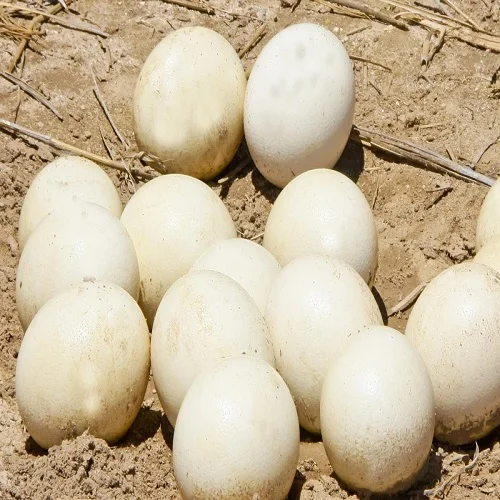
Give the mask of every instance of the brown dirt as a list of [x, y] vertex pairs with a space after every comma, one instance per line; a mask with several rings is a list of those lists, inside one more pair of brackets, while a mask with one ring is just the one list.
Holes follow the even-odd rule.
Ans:
[[[55, 156], [48, 147], [0, 132], [0, 468], [0, 498], [24, 499], [87, 498], [179, 498], [171, 466], [172, 430], [163, 415], [151, 382], [139, 417], [120, 445], [114, 447], [87, 435], [44, 452], [30, 438], [23, 427], [15, 402], [14, 381], [16, 358], [22, 336], [14, 301], [14, 282], [19, 253], [16, 241], [20, 204], [34, 174]], [[500, 63], [499, 56], [449, 39], [430, 65], [425, 78], [419, 78], [421, 48], [426, 32], [416, 27], [406, 32], [375, 22], [332, 14], [319, 3], [303, 0], [293, 14], [277, 0], [213, 0], [210, 4], [270, 21], [264, 42], [285, 25], [304, 20], [317, 21], [334, 30], [344, 41], [349, 52], [391, 66], [393, 75], [368, 64], [366, 74], [361, 63], [355, 63], [357, 86], [356, 122], [419, 142], [445, 154], [447, 146], [459, 159], [470, 161], [500, 133], [499, 101], [490, 82]], [[71, 7], [112, 34], [106, 41], [50, 23], [44, 25], [45, 35], [27, 51], [23, 78], [48, 97], [64, 117], [63, 123], [32, 99], [22, 95], [17, 122], [102, 155], [107, 155], [99, 134], [99, 123], [117, 153], [120, 149], [92, 93], [91, 64], [101, 80], [101, 92], [120, 130], [134, 144], [131, 122], [131, 95], [141, 64], [154, 45], [174, 28], [196, 24], [212, 27], [227, 37], [239, 50], [259, 27], [255, 21], [200, 14], [158, 0], [99, 2], [95, 0], [76, 0]], [[369, 201], [373, 201], [380, 237], [380, 265], [375, 286], [387, 308], [395, 304], [418, 284], [450, 265], [470, 258], [474, 253], [475, 221], [487, 188], [390, 160], [350, 143], [338, 167], [356, 180]], [[226, 184], [213, 186], [226, 202], [242, 235], [259, 239], [277, 190], [269, 186], [251, 165]], [[358, 498], [347, 491], [333, 478], [322, 444], [303, 435], [301, 461], [290, 497], [303, 499]], [[447, 491], [448, 499], [500, 499], [500, 434], [498, 430], [480, 443], [481, 454], [475, 466], [454, 480]], [[470, 461], [475, 447], [443, 447], [436, 443], [421, 481], [401, 498], [424, 498], [423, 490], [443, 483]], [[488, 30], [499, 33], [499, 4], [493, 0], [455, 0]], [[20, 96], [12, 85], [0, 80], [0, 116], [13, 121]], [[496, 178], [500, 146], [498, 142], [487, 151], [476, 168]], [[17, 43], [0, 37], [0, 68], [6, 69]], [[108, 171], [126, 200], [131, 192], [122, 175]], [[404, 331], [408, 312], [389, 319], [389, 325]], [[453, 190], [433, 205], [434, 187], [450, 186]], [[243, 59], [249, 68], [262, 47], [263, 41]], [[246, 155], [243, 145], [233, 165]], [[361, 26], [366, 30], [348, 35]]]

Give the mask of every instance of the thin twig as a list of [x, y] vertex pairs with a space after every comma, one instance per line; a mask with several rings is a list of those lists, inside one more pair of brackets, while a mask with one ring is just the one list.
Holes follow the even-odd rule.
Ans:
[[424, 490], [423, 495], [430, 497], [444, 497], [446, 490], [451, 483], [455, 480], [459, 480], [461, 475], [466, 472], [471, 472], [474, 468], [478, 461], [479, 457], [479, 447], [477, 441], [473, 458], [470, 463], [461, 467], [458, 471], [453, 474], [439, 486], [432, 489], [428, 489]]
[[356, 10], [331, 3], [329, 0], [313, 0], [322, 5], [330, 10], [330, 12], [337, 13], [348, 16], [358, 18], [363, 18], [370, 19], [368, 15]]
[[455, 3], [450, 0], [441, 0], [444, 2], [450, 7], [454, 10], [465, 19], [473, 26], [479, 30], [481, 30], [481, 28], [478, 23], [474, 21], [474, 20], [458, 7]]
[[423, 291], [428, 284], [429, 280], [420, 284], [414, 289], [404, 298], [394, 306], [387, 311], [387, 316], [390, 317], [400, 312], [405, 310], [413, 304], [417, 299]]
[[64, 10], [68, 12], [68, 8], [66, 4], [65, 0], [58, 0], [58, 1], [64, 9]]
[[[25, 50], [29, 43], [30, 39], [25, 37], [20, 43], [12, 59], [7, 72], [12, 73]], [[45, 15], [38, 15], [33, 19], [28, 27], [28, 31], [35, 32], [36, 30], [46, 19]], [[63, 10], [62, 5], [58, 4], [51, 7], [47, 10], [46, 14], [54, 15], [58, 13]], [[67, 5], [73, 1], [71, 0], [67, 0]]]
[[[106, 32], [83, 21], [76, 17], [72, 17], [73, 20], [68, 20], [60, 18], [53, 14], [36, 9], [15, 5], [10, 4], [6, 2], [0, 2], [0, 7], [4, 7], [13, 10], [35, 14], [41, 16], [65, 27], [94, 34], [105, 38], [109, 36]], [[62, 8], [61, 4], [57, 5]]]
[[353, 60], [362, 62], [376, 66], [381, 68], [387, 71], [392, 72], [391, 68], [385, 65], [371, 60], [360, 56], [349, 55], [349, 57]]
[[432, 32], [428, 31], [424, 40], [422, 49], [421, 64], [423, 66], [424, 66], [426, 70], [429, 64], [430, 56], [430, 44], [432, 37]]
[[122, 136], [113, 120], [109, 111], [103, 99], [99, 89], [93, 69], [91, 67], [92, 78], [93, 76], [94, 86], [93, 91], [95, 96], [101, 107], [110, 125], [117, 137], [125, 148], [127, 149], [131, 146], [126, 139]]
[[434, 46], [431, 50], [429, 54], [428, 62], [427, 66], [431, 63], [434, 57], [442, 47], [443, 45], [446, 32], [446, 29], [443, 27], [440, 28], [438, 38]]
[[214, 14], [215, 12], [213, 8], [191, 2], [184, 0], [161, 0], [164, 2], [183, 7], [190, 10], [194, 10], [202, 13], [209, 14]]
[[376, 202], [377, 202], [380, 186], [380, 174], [378, 174], [377, 177], [377, 182], [376, 187], [371, 204], [371, 207], [372, 211], [374, 210]]
[[240, 163], [230, 172], [224, 177], [218, 180], [218, 184], [223, 184], [230, 180], [234, 179], [238, 174], [252, 163], [252, 160], [250, 156], [246, 158]]
[[20, 79], [15, 76], [0, 70], [0, 76], [1, 76], [12, 84], [17, 86], [26, 93], [39, 102], [52, 112], [56, 117], [63, 121], [63, 117], [52, 105], [52, 104], [37, 91]]
[[355, 34], [357, 34], [366, 30], [370, 27], [368, 26], [361, 26], [346, 33], [345, 38], [341, 41], [345, 42], [347, 38]]
[[433, 0], [436, 7], [442, 14], [447, 15], [447, 13], [440, 0]]
[[401, 21], [394, 19], [388, 15], [382, 12], [377, 11], [361, 3], [356, 0], [327, 0], [329, 1], [343, 6], [349, 8], [360, 11], [369, 16], [378, 20], [379, 21], [393, 25], [399, 28], [399, 29], [407, 31], [409, 29], [407, 24]]
[[417, 145], [380, 132], [375, 131], [359, 126], [354, 126], [350, 136], [351, 140], [358, 142], [369, 148], [389, 153], [398, 157], [429, 169], [445, 171], [460, 178], [476, 182], [490, 187], [494, 184], [495, 180], [485, 175], [475, 171], [471, 168], [453, 161], [433, 151]]
[[429, 202], [425, 205], [424, 210], [428, 210], [435, 205], [444, 197], [450, 192], [452, 191], [452, 187], [450, 186], [445, 186], [443, 187], [433, 191], [436, 192], [437, 190], [437, 193], [430, 202]]
[[264, 236], [264, 232], [260, 232], [262, 233], [259, 233], [250, 238], [251, 241], [256, 241], [263, 237]]
[[[0, 129], [26, 136], [39, 141], [53, 148], [58, 151], [65, 151], [84, 157], [101, 165], [107, 166], [111, 168], [125, 172], [129, 171], [126, 165], [123, 163], [108, 159], [98, 155], [86, 151], [72, 145], [68, 144], [44, 134], [42, 134], [27, 128], [4, 119], [0, 118]], [[148, 179], [153, 179], [155, 176], [151, 174], [143, 172], [137, 169], [132, 169], [132, 174], [141, 176]]]
[[495, 144], [500, 140], [500, 135], [498, 135], [498, 136], [486, 145], [477, 155], [473, 162], [473, 165], [476, 166], [482, 158], [487, 151]]
[[105, 137], [104, 132], [100, 123], [99, 122], [98, 127], [100, 132], [101, 138], [107, 153], [108, 153], [109, 158], [113, 160], [114, 158], [112, 152], [111, 147]]
[[500, 36], [485, 31], [477, 28], [469, 23], [457, 18], [453, 18], [432, 12], [428, 10], [413, 6], [394, 0], [377, 0], [385, 4], [393, 6], [403, 10], [396, 15], [409, 21], [434, 30], [439, 31], [446, 27], [451, 29], [447, 30], [447, 36], [457, 39], [470, 45], [484, 49], [488, 49], [495, 52], [500, 52]]
[[262, 25], [256, 32], [249, 42], [238, 52], [238, 57], [242, 58], [263, 38], [267, 30], [267, 24], [262, 24]]
[[38, 35], [41, 33], [37, 31], [30, 31], [20, 24], [16, 23], [11, 16], [7, 13], [5, 9], [1, 8], [0, 11], [0, 34], [9, 36], [17, 40], [29, 37], [32, 35]]

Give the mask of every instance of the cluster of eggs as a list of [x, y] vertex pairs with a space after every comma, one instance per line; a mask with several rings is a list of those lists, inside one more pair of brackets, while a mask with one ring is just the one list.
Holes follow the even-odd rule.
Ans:
[[[266, 45], [256, 62], [247, 85], [237, 53], [223, 37], [205, 28], [187, 28], [171, 34], [152, 51], [139, 75], [134, 102], [135, 133], [140, 146], [153, 156], [162, 175], [142, 185], [123, 208], [116, 187], [97, 165], [78, 157], [61, 157], [43, 168], [31, 184], [20, 212], [19, 237], [22, 251], [17, 274], [17, 304], [24, 335], [17, 362], [16, 395], [25, 426], [37, 443], [46, 448], [87, 431], [114, 444], [128, 431], [140, 408], [151, 371], [162, 408], [174, 428], [173, 463], [176, 480], [183, 498], [284, 498], [292, 485], [299, 457], [300, 427], [321, 436], [335, 474], [354, 490], [384, 493], [403, 490], [413, 484], [427, 460], [433, 437], [462, 444], [486, 434], [499, 423], [499, 337], [493, 329], [500, 318], [500, 275], [482, 264], [466, 264], [446, 271], [427, 287], [412, 311], [405, 335], [386, 326], [371, 290], [377, 268], [378, 242], [375, 218], [361, 190], [346, 176], [332, 169], [345, 146], [352, 122], [354, 99], [352, 67], [340, 42], [324, 27], [304, 23], [284, 29]], [[262, 245], [239, 237], [227, 207], [204, 182], [225, 169], [245, 134], [255, 165], [269, 181], [282, 188], [268, 216]]]

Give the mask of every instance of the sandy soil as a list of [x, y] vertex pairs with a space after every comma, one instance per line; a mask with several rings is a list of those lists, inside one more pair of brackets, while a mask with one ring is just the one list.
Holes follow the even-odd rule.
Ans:
[[[14, 302], [14, 282], [19, 253], [16, 240], [19, 212], [24, 195], [35, 173], [55, 156], [49, 147], [0, 132], [0, 498], [26, 499], [85, 498], [179, 498], [171, 466], [172, 430], [162, 412], [151, 382], [142, 409], [132, 429], [118, 446], [110, 447], [103, 441], [86, 435], [45, 452], [31, 440], [22, 425], [15, 402], [14, 379], [16, 359], [22, 337]], [[303, 0], [293, 13], [278, 0], [212, 0], [211, 4], [269, 22], [269, 28], [264, 40], [243, 59], [245, 67], [250, 67], [264, 44], [276, 32], [290, 23], [305, 20], [316, 21], [334, 30], [344, 42], [350, 54], [371, 59], [392, 68], [392, 73], [371, 65], [355, 62], [357, 89], [356, 122], [409, 139], [446, 154], [446, 148], [462, 161], [474, 162], [478, 154], [500, 134], [500, 102], [491, 81], [500, 63], [500, 56], [448, 39], [422, 78], [420, 60], [425, 31], [415, 26], [408, 33], [377, 22], [333, 14], [317, 2]], [[260, 26], [256, 20], [198, 13], [157, 0], [100, 2], [95, 0], [75, 0], [71, 8], [111, 34], [105, 39], [50, 23], [43, 25], [44, 34], [26, 53], [23, 78], [45, 95], [64, 117], [63, 121], [2, 79], [0, 83], [0, 117], [15, 120], [19, 123], [95, 153], [106, 155], [99, 129], [100, 125], [117, 159], [121, 148], [94, 97], [91, 66], [99, 78], [101, 92], [121, 132], [134, 144], [131, 117], [131, 98], [136, 77], [147, 54], [162, 37], [181, 26], [199, 24], [218, 30], [240, 50]], [[338, 166], [355, 180], [373, 205], [379, 230], [380, 266], [375, 285], [383, 309], [391, 307], [419, 284], [451, 265], [474, 256], [475, 221], [487, 188], [444, 175], [422, 170], [349, 144]], [[460, 448], [435, 445], [421, 480], [401, 498], [425, 498], [424, 491], [444, 483], [459, 472], [446, 490], [448, 499], [500, 499], [500, 434], [498, 430], [481, 442], [478, 461], [471, 463], [475, 445]], [[250, 165], [224, 184], [213, 186], [228, 206], [242, 236], [259, 239], [272, 203], [278, 192]], [[358, 498], [343, 488], [333, 476], [321, 443], [304, 434], [301, 449], [301, 458], [290, 499]], [[488, 31], [500, 32], [500, 9], [496, 0], [455, 0]], [[477, 164], [477, 170], [495, 177], [499, 174], [500, 142], [490, 147]], [[0, 37], [0, 68], [6, 69], [18, 43], [6, 37]], [[126, 201], [132, 189], [121, 174], [108, 170]], [[404, 330], [407, 311], [389, 319], [388, 325]], [[248, 155], [243, 145], [230, 169]], [[451, 189], [436, 201], [440, 186]]]

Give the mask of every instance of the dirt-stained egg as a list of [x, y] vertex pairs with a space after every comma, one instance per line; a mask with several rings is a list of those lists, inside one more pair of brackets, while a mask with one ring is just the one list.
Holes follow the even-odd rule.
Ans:
[[321, 428], [323, 441], [327, 455], [336, 475], [352, 488], [358, 491], [376, 493], [393, 493], [408, 489], [418, 477], [429, 455], [434, 433], [435, 416], [433, 387], [425, 365], [418, 353], [405, 336], [391, 328], [383, 326], [370, 326], [348, 340], [343, 351], [331, 364], [323, 383], [321, 399]]
[[500, 424], [500, 274], [485, 265], [475, 262], [466, 262], [448, 268], [433, 279], [419, 297], [410, 314], [406, 328], [405, 334], [421, 355], [428, 369], [434, 388], [436, 407], [436, 426], [435, 435], [438, 440], [457, 445], [469, 443], [482, 438]]
[[147, 323], [138, 305], [128, 293], [114, 283], [95, 281], [74, 286], [55, 296], [44, 304], [31, 323], [23, 339], [17, 360], [16, 375], [16, 398], [24, 424], [34, 440], [43, 448], [61, 444], [63, 440], [77, 437], [86, 431], [113, 444], [125, 434], [135, 419], [140, 409], [149, 379], [150, 357], [150, 343]]
[[178, 29], [169, 34], [155, 46], [145, 61], [136, 84], [134, 99], [134, 127], [136, 140], [140, 148], [154, 156], [154, 167], [163, 173], [182, 173], [204, 180], [211, 179], [224, 169], [236, 153], [243, 137], [243, 108], [246, 80], [244, 69], [236, 52], [228, 40], [214, 30], [199, 26], [191, 26]]

